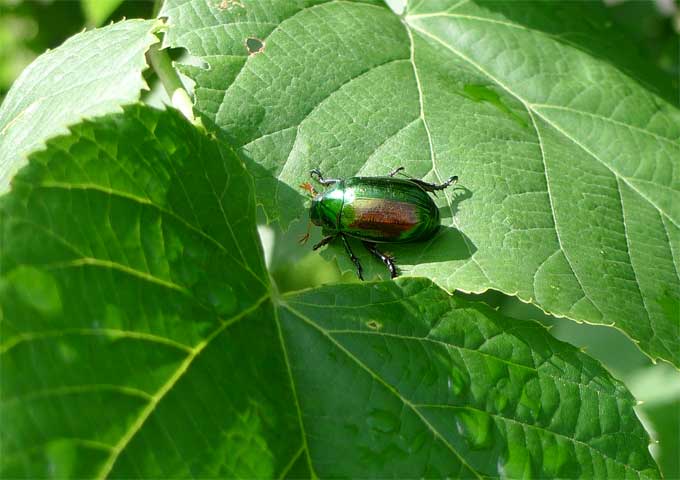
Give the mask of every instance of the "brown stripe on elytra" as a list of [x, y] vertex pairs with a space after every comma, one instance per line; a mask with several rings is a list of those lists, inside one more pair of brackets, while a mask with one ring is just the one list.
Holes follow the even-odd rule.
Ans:
[[356, 229], [378, 231], [388, 236], [397, 236], [410, 230], [418, 223], [418, 207], [411, 203], [386, 200], [370, 199], [357, 199], [352, 203], [352, 207], [354, 219], [349, 223], [348, 227]]

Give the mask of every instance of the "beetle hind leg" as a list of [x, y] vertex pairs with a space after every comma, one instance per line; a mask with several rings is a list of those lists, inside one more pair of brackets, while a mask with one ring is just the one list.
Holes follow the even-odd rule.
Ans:
[[354, 254], [350, 246], [348, 241], [344, 235], [340, 234], [336, 234], [334, 235], [330, 235], [325, 237], [311, 248], [314, 250], [317, 250], [322, 247], [328, 244], [334, 240], [339, 236], [342, 240], [345, 250], [356, 268], [358, 278], [363, 281], [363, 270], [361, 264], [359, 260]]
[[369, 252], [376, 257], [382, 261], [387, 267], [390, 272], [391, 278], [396, 278], [398, 275], [398, 271], [394, 259], [391, 255], [380, 252], [377, 247], [375, 243], [363, 241], [362, 243]]
[[425, 182], [421, 180], [412, 178], [410, 180], [418, 185], [426, 191], [431, 192], [439, 191], [445, 189], [451, 185], [456, 183], [458, 180], [458, 176], [452, 176], [446, 181], [440, 184], [431, 183]]
[[343, 242], [344, 247], [351, 260], [356, 267], [357, 275], [360, 280], [364, 280], [363, 277], [363, 270], [360, 262], [358, 258], [354, 254], [351, 248], [347, 239], [344, 235], [340, 235]]
[[428, 192], [433, 192], [443, 190], [451, 185], [456, 183], [459, 177], [455, 176], [452, 176], [446, 181], [440, 184], [430, 183], [410, 176], [404, 173], [405, 167], [401, 166], [391, 171], [388, 175], [389, 177], [393, 177], [398, 174], [402, 176], [415, 183]]

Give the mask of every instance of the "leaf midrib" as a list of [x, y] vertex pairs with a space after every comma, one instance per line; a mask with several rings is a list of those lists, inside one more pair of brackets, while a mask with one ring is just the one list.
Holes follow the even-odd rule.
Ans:
[[[305, 451], [308, 466], [312, 480], [319, 478], [314, 469], [304, 424], [302, 412], [299, 401], [296, 384], [291, 366], [280, 320], [278, 308], [285, 305], [281, 300], [280, 303], [274, 305], [274, 317], [280, 344], [285, 362], [285, 364], [298, 419], [298, 425], [300, 429], [301, 441], [301, 450]], [[292, 467], [292, 463], [288, 466]]]
[[[419, 104], [419, 118], [421, 119], [427, 135], [429, 149], [432, 166], [431, 171], [433, 172], [438, 183], [442, 183], [442, 179], [437, 169], [435, 152], [432, 138], [427, 120], [425, 115], [424, 100], [424, 95], [415, 59], [415, 43], [413, 38], [413, 34], [405, 20], [401, 22], [405, 29], [409, 40], [410, 59], [417, 88]], [[479, 263], [473, 254], [472, 246], [470, 244], [470, 240], [463, 234], [463, 240], [467, 250], [469, 261], [473, 262], [488, 281], [493, 283], [486, 272]], [[451, 214], [451, 221], [453, 226], [458, 230], [460, 230], [458, 222], [455, 215], [452, 201], [449, 192], [445, 189], [443, 193]], [[435, 240], [434, 235], [423, 249], [423, 252]]]

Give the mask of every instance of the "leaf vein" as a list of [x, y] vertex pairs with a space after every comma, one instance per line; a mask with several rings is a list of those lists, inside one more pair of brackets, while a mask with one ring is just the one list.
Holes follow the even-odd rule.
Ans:
[[328, 332], [309, 318], [291, 307], [290, 305], [285, 304], [282, 306], [288, 310], [307, 324], [318, 331], [336, 347], [340, 350], [378, 382], [394, 395], [418, 417], [422, 422], [434, 435], [439, 441], [449, 449], [468, 470], [478, 478], [482, 480], [483, 476], [469, 465], [463, 457], [419, 411], [414, 405], [397, 390], [380, 376], [372, 370], [328, 333]]
[[73, 329], [53, 330], [48, 330], [37, 332], [25, 332], [12, 337], [0, 345], [0, 355], [5, 353], [17, 345], [24, 342], [29, 342], [51, 337], [58, 337], [68, 335], [76, 335], [109, 336], [119, 338], [128, 338], [162, 344], [182, 351], [186, 353], [191, 353], [193, 349], [189, 346], [168, 338], [148, 333], [108, 328], [86, 329], [71, 328]]
[[153, 412], [158, 404], [176, 384], [190, 367], [193, 362], [208, 345], [220, 334], [227, 328], [258, 309], [264, 302], [270, 298], [269, 292], [258, 300], [251, 306], [230, 319], [225, 321], [211, 333], [191, 351], [176, 370], [152, 397], [148, 404], [140, 413], [127, 431], [121, 437], [119, 441], [113, 448], [111, 454], [98, 473], [95, 477], [99, 479], [107, 478], [123, 450], [127, 447], [135, 436], [141, 429]]
[[[640, 478], [640, 472], [621, 461], [607, 455], [601, 450], [594, 447], [587, 443], [560, 433], [545, 428], [537, 425], [524, 423], [512, 418], [478, 409], [469, 405], [461, 406], [433, 404], [413, 404], [417, 408], [432, 408], [453, 409], [457, 410], [460, 409], [477, 411], [491, 416], [505, 422], [512, 423], [520, 425], [524, 429], [531, 429], [538, 430], [551, 435], [565, 439], [569, 441], [583, 446], [592, 453], [596, 453], [605, 459], [613, 462], [622, 466], [626, 469], [636, 473]], [[640, 437], [636, 437], [641, 440], [645, 440]]]

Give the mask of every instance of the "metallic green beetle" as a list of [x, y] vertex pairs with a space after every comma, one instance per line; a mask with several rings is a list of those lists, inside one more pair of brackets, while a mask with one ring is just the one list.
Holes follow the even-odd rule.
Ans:
[[313, 196], [310, 209], [310, 219], [313, 224], [323, 227], [324, 238], [312, 248], [316, 250], [338, 237], [342, 240], [345, 250], [356, 267], [358, 277], [363, 280], [361, 264], [350, 248], [347, 235], [361, 240], [368, 251], [383, 262], [389, 270], [392, 278], [398, 276], [393, 257], [378, 250], [376, 243], [403, 243], [421, 241], [432, 237], [440, 225], [440, 218], [438, 209], [428, 193], [442, 190], [455, 183], [459, 177], [453, 176], [440, 185], [425, 182], [415, 178], [393, 178], [397, 173], [402, 172], [403, 167], [398, 167], [386, 177], [354, 177], [347, 179], [325, 179], [318, 168], [311, 170], [310, 175], [322, 185], [332, 187], [319, 195], [309, 183], [303, 185]]

